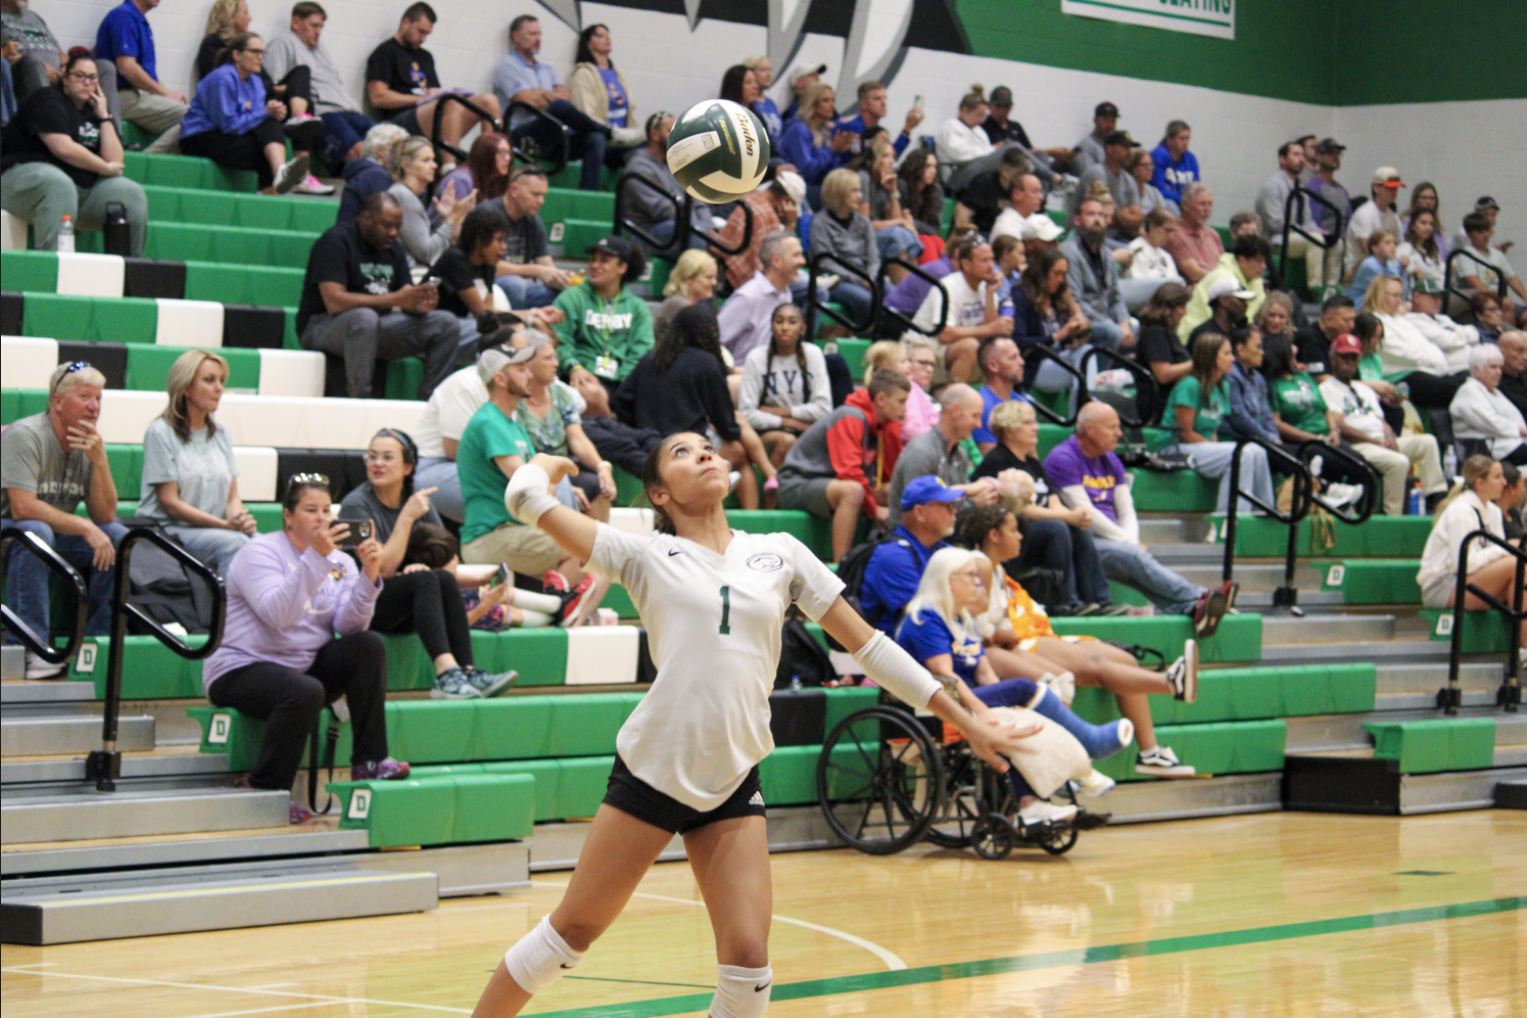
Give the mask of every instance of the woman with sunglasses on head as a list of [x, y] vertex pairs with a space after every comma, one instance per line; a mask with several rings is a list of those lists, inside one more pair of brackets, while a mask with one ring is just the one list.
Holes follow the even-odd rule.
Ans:
[[85, 48], [69, 53], [58, 86], [37, 89], [28, 95], [5, 128], [0, 144], [0, 207], [32, 225], [36, 250], [56, 251], [63, 218], [68, 217], [74, 229], [102, 230], [108, 203], [123, 205], [130, 230], [129, 254], [136, 257], [143, 254], [147, 221], [147, 198], [140, 184], [123, 176], [123, 146], [102, 94], [96, 63]]
[[348, 493], [341, 502], [341, 515], [349, 519], [370, 519], [374, 539], [381, 543], [379, 575], [384, 582], [369, 628], [380, 633], [417, 632], [437, 672], [432, 697], [438, 699], [466, 699], [496, 696], [513, 683], [517, 673], [489, 674], [474, 668], [469, 624], [456, 574], [406, 561], [413, 524], [420, 521], [443, 527], [443, 522], [428, 500], [435, 488], [414, 489], [413, 473], [418, 461], [418, 449], [411, 437], [398, 429], [384, 428], [371, 441], [366, 456], [368, 480]]
[[245, 509], [238, 490], [238, 467], [227, 428], [219, 428], [213, 419], [228, 379], [229, 363], [217, 353], [191, 349], [175, 360], [168, 375], [168, 403], [162, 415], [151, 422], [145, 434], [139, 515], [162, 520], [166, 531], [225, 580], [232, 560], [256, 532], [256, 520]]
[[647, 537], [626, 533], [562, 507], [548, 489], [574, 466], [568, 460], [541, 455], [514, 472], [504, 499], [511, 514], [541, 529], [592, 571], [624, 584], [639, 612], [658, 666], [654, 684], [620, 732], [614, 772], [562, 902], [506, 953], [473, 1013], [479, 1018], [509, 1018], [571, 969], [615, 920], [653, 862], [680, 833], [712, 921], [717, 946], [718, 986], [710, 1015], [763, 1015], [774, 977], [767, 952], [772, 895], [764, 803], [756, 765], [774, 748], [768, 725], [768, 700], [779, 658], [781, 624], [792, 603], [850, 650], [867, 675], [892, 694], [966, 732], [973, 751], [1000, 773], [1009, 767], [999, 753], [1018, 751], [1029, 732], [975, 721], [922, 667], [871, 626], [840, 596], [844, 584], [800, 542], [787, 534], [750, 534], [731, 530], [722, 504], [729, 492], [728, 465], [702, 435], [683, 431], [670, 436], [648, 457], [641, 480], [657, 516], [658, 533]]
[[[307, 178], [311, 155], [298, 151], [289, 162], [286, 158], [286, 133], [282, 126], [288, 115], [287, 105], [268, 93], [261, 75], [265, 50], [261, 37], [247, 31], [232, 36], [217, 58], [217, 67], [201, 81], [181, 125], [180, 143], [183, 154], [209, 158], [226, 168], [256, 171], [263, 194], [286, 194]], [[322, 124], [314, 118], [306, 122], [308, 137], [316, 135]]]
[[[360, 566], [340, 549], [352, 539], [349, 525], [333, 520], [328, 477], [318, 474], [298, 474], [289, 479], [283, 499], [283, 530], [254, 538], [234, 558], [227, 581], [227, 612], [222, 643], [203, 665], [203, 682], [209, 701], [266, 722], [258, 758], [243, 787], [271, 790], [290, 790], [322, 707], [345, 696], [352, 721], [351, 769], [354, 780], [406, 779], [410, 767], [388, 756], [385, 719], [386, 657], [383, 638], [369, 629], [381, 590], [382, 545], [370, 536], [354, 545]], [[294, 800], [289, 811], [292, 823], [303, 823], [313, 815]]]

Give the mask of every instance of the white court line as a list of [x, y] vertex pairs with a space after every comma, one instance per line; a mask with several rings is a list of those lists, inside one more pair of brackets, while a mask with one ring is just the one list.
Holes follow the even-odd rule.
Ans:
[[310, 1008], [340, 1006], [340, 1002], [332, 1001], [320, 1001], [322, 1002], [281, 1005], [272, 1007], [213, 1013], [191, 1016], [191, 1018], [233, 1018], [237, 1016], [260, 1014]]
[[[774, 921], [813, 930], [851, 943], [875, 955], [892, 971], [904, 970], [909, 967], [899, 956], [875, 943], [847, 932], [816, 924], [775, 914], [771, 917]], [[704, 908], [704, 901], [638, 892], [632, 896]], [[532, 886], [564, 888], [568, 885], [542, 881], [532, 881]]]
[[67, 978], [115, 983], [271, 996], [290, 997], [329, 1003], [358, 1003], [455, 1014], [470, 1015], [472, 1010], [408, 1002], [401, 1002], [366, 998], [344, 997], [285, 991], [152, 980], [67, 973], [50, 973], [34, 972], [27, 968], [7, 966], [0, 968], [0, 972], [15, 972], [55, 978]]
[[262, 984], [246, 988], [257, 990], [273, 989], [283, 987], [294, 986], [299, 984], [292, 982], [284, 982], [275, 984]]

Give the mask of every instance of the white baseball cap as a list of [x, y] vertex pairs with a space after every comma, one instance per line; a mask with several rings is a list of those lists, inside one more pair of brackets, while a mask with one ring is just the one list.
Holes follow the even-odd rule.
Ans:
[[1212, 304], [1217, 300], [1225, 296], [1232, 296], [1245, 301], [1253, 300], [1257, 297], [1255, 293], [1242, 287], [1239, 281], [1229, 276], [1224, 276], [1211, 283], [1206, 293], [1207, 303]]

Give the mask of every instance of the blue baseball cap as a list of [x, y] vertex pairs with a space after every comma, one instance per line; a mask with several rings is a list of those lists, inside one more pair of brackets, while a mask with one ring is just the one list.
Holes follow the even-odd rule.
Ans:
[[937, 502], [942, 503], [957, 503], [965, 497], [963, 493], [947, 486], [937, 476], [927, 475], [912, 480], [904, 489], [901, 499], [900, 508], [904, 512], [921, 505]]

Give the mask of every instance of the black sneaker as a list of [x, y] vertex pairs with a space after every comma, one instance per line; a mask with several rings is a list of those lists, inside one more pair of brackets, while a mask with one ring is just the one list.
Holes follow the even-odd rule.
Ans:
[[1209, 591], [1196, 603], [1193, 617], [1195, 638], [1202, 640], [1211, 638], [1215, 633], [1221, 620], [1229, 609], [1236, 585], [1232, 582], [1217, 589]]

